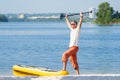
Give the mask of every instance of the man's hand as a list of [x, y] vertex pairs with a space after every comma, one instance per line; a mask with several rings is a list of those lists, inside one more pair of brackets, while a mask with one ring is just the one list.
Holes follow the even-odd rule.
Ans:
[[68, 18], [68, 15], [66, 13], [65, 18]]
[[83, 18], [83, 14], [84, 13], [80, 12], [80, 18]]

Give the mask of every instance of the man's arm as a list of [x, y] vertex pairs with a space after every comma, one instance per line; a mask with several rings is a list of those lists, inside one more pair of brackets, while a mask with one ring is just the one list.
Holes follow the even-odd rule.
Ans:
[[78, 24], [77, 27], [78, 28], [80, 29], [82, 24], [83, 19], [83, 15], [84, 14], [80, 13], [80, 19]]
[[70, 29], [72, 29], [71, 26], [70, 19], [69, 21], [68, 16], [67, 14], [65, 18], [67, 23], [67, 24]]

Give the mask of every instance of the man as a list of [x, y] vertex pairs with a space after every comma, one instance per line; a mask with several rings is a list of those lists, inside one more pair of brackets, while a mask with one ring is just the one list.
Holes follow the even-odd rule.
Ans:
[[83, 19], [83, 15], [84, 14], [80, 13], [80, 19], [78, 25], [76, 21], [72, 21], [70, 22], [69, 18], [68, 20], [68, 16], [67, 14], [65, 18], [69, 28], [70, 28], [71, 32], [70, 33], [70, 38], [69, 49], [64, 52], [62, 56], [63, 68], [63, 70], [66, 70], [68, 59], [69, 57], [70, 59], [70, 61], [73, 67], [76, 71], [76, 74], [79, 74], [79, 68], [77, 60], [77, 53], [79, 48], [78, 45], [79, 35], [82, 23]]

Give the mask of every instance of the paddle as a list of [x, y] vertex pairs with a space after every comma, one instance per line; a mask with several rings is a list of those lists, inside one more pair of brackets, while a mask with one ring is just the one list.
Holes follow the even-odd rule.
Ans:
[[[61, 13], [60, 15], [60, 19], [63, 19], [66, 15], [67, 14]], [[68, 16], [80, 15], [79, 14], [81, 13], [75, 13], [71, 14], [68, 14]], [[88, 13], [92, 13], [92, 9], [91, 11], [83, 12], [82, 13], [84, 14]]]

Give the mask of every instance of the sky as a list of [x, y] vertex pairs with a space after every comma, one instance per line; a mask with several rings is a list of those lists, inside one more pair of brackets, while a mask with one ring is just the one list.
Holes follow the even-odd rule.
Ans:
[[120, 0], [0, 0], [0, 13], [5, 13], [3, 14], [8, 13], [69, 13], [67, 12], [75, 13], [87, 11], [91, 8], [95, 8], [97, 9], [99, 4], [103, 2], [107, 2], [111, 5], [109, 6], [112, 6], [114, 10], [116, 10], [120, 11]]

